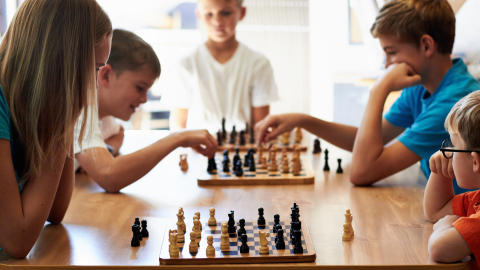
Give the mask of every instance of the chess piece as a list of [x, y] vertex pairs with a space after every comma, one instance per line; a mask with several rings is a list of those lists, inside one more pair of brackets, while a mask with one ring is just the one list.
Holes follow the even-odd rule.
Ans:
[[260, 244], [261, 246], [259, 250], [259, 254], [269, 254], [269, 249], [268, 245], [269, 241], [268, 242], [267, 237], [269, 237], [269, 232], [267, 231], [259, 231]]
[[234, 234], [236, 232], [235, 225], [234, 215], [234, 211], [232, 209], [228, 215], [229, 218], [228, 223], [228, 231], [229, 235], [230, 233]]
[[314, 141], [313, 154], [320, 154], [322, 150], [320, 145], [320, 141], [317, 137]]
[[182, 228], [182, 231], [185, 235], [186, 231], [186, 226], [184, 220], [185, 219], [183, 209], [184, 208], [180, 207], [177, 215], [178, 219], [178, 220], [181, 224]]
[[269, 155], [268, 162], [271, 162], [272, 161], [272, 157], [273, 153], [276, 153], [277, 149], [276, 145], [272, 145], [272, 146], [269, 151]]
[[330, 171], [330, 169], [328, 163], [328, 158], [329, 160], [328, 155], [329, 152], [327, 148], [325, 151], [325, 162], [324, 169], [322, 170], [326, 171]]
[[[193, 216], [193, 222], [192, 220], [193, 224], [195, 224], [195, 220], [199, 220], [199, 217], [196, 215]], [[195, 225], [192, 226], [192, 231], [195, 231]]]
[[211, 207], [209, 211], [210, 213], [210, 217], [208, 221], [208, 225], [211, 226], [216, 226], [215, 210], [216, 209], [212, 207], [212, 209]]
[[257, 222], [259, 227], [260, 226], [265, 226], [266, 224], [266, 222], [264, 216], [264, 210], [261, 206], [259, 209], [258, 207], [258, 214], [259, 216]]
[[249, 143], [251, 144], [255, 144], [255, 136], [253, 124], [250, 128], [250, 134]]
[[250, 162], [250, 153], [249, 155], [248, 153], [244, 155], [244, 167], [247, 167], [248, 169]]
[[261, 163], [261, 169], [266, 170], [268, 169], [268, 165], [266, 157], [263, 157]]
[[301, 237], [301, 230], [294, 230], [294, 254], [303, 253], [303, 249]]
[[263, 157], [263, 155], [264, 149], [262, 145], [259, 145], [258, 148], [258, 163], [262, 163]]
[[237, 233], [238, 237], [241, 237], [241, 235], [246, 234], [245, 225], [245, 221], [243, 218], [239, 220], [239, 227], [240, 227]]
[[209, 159], [208, 162], [207, 172], [211, 173], [215, 173], [217, 171], [216, 160], [215, 162], [215, 157], [213, 157]]
[[226, 251], [230, 250], [229, 236], [228, 232], [227, 223], [225, 222], [222, 223], [221, 234], [221, 239], [220, 248], [222, 251]]
[[239, 149], [238, 146], [235, 150], [235, 154], [233, 158], [233, 172], [236, 172], [238, 161], [240, 161]]
[[302, 131], [301, 128], [297, 127], [296, 129], [295, 136], [295, 141], [296, 143], [300, 143], [302, 141], [303, 137]]
[[195, 232], [191, 232], [190, 235], [189, 253], [190, 252], [195, 253], [193, 252], [198, 252], [198, 245], [196, 241], [196, 234]]
[[295, 156], [294, 156], [292, 160], [292, 174], [296, 175], [300, 173], [300, 167], [298, 166], [298, 162], [299, 158]]
[[210, 234], [207, 238], [207, 243], [208, 245], [206, 251], [206, 255], [209, 256], [213, 256], [214, 258], [215, 254], [215, 248], [213, 246], [213, 236], [211, 235]]
[[278, 231], [282, 230], [282, 226], [279, 224], [275, 226], [276, 232], [277, 230], [277, 235], [275, 237], [275, 243], [277, 243], [279, 235], [278, 236]]
[[198, 219], [201, 232], [203, 230], [203, 226], [200, 220], [201, 219], [200, 212], [195, 212], [195, 215], [198, 216]]
[[185, 241], [185, 235], [184, 237], [185, 232], [183, 230], [183, 225], [184, 223], [181, 215], [179, 214], [177, 214], [178, 222], [176, 223], [177, 227], [177, 242], [180, 243], [184, 243]]
[[290, 141], [290, 132], [286, 132], [282, 134], [281, 139], [281, 144], [284, 145], [289, 145]]
[[220, 129], [217, 133], [217, 142], [218, 146], [222, 146], [223, 144], [223, 139], [222, 132]]
[[149, 237], [149, 233], [147, 229], [147, 222], [146, 220], [143, 220], [141, 221], [142, 229], [141, 231], [142, 237]]
[[287, 148], [283, 148], [282, 151], [282, 160], [286, 158], [287, 158]]
[[341, 166], [342, 159], [337, 159], [338, 165], [337, 171], [336, 172], [340, 174], [344, 173], [343, 172], [343, 170]]
[[134, 224], [133, 226], [132, 224], [132, 228], [133, 236], [131, 241], [131, 245], [132, 247], [136, 247], [140, 246], [140, 242], [138, 238], [138, 225]]
[[181, 154], [180, 157], [180, 164], [179, 162], [180, 167], [183, 172], [187, 172], [188, 171], [187, 154]]
[[342, 241], [349, 241], [353, 239], [354, 234], [352, 225], [353, 217], [350, 212], [350, 209], [346, 210], [345, 218], [345, 222], [343, 226], [344, 230], [344, 233], [342, 237]]
[[235, 172], [235, 174], [238, 178], [239, 177], [243, 176], [244, 171], [243, 169], [241, 160], [238, 160]]
[[240, 253], [249, 253], [250, 251], [249, 246], [247, 244], [248, 238], [246, 234], [243, 234], [241, 237], [241, 241], [242, 243], [240, 249]]
[[169, 249], [170, 257], [178, 257], [179, 255], [179, 250], [177, 244], [177, 235], [178, 235], [176, 230], [172, 231], [173, 230], [169, 230], [169, 243], [170, 241]]
[[200, 224], [199, 220], [195, 220], [194, 223], [194, 228], [193, 232], [197, 233], [196, 234], [196, 238], [201, 238], [201, 233]]
[[222, 120], [222, 139], [225, 140], [227, 139], [227, 134], [225, 126], [225, 123], [226, 121], [224, 117]]
[[241, 146], [245, 146], [246, 142], [245, 137], [245, 133], [244, 131], [240, 131], [239, 140], [239, 145]]
[[274, 217], [273, 233], [277, 233], [277, 228], [275, 227], [281, 223], [279, 223], [280, 221], [280, 216], [279, 214], [275, 214]]
[[256, 172], [256, 167], [255, 160], [252, 158], [250, 161], [249, 167], [249, 171], [252, 172]]
[[279, 229], [278, 228], [277, 233], [275, 244], [277, 250], [280, 249], [285, 249], [284, 232], [284, 230], [283, 229]]
[[222, 161], [223, 167], [223, 171], [224, 173], [228, 173], [230, 172], [229, 161], [228, 157], [224, 156], [224, 160]]
[[142, 242], [143, 238], [141, 234], [140, 227], [141, 229], [140, 225], [140, 221], [138, 217], [136, 218], [135, 219], [134, 224], [138, 226], [138, 238], [140, 242], [141, 240]]
[[278, 166], [276, 158], [276, 151], [271, 151], [271, 155], [270, 166], [269, 171], [276, 172], [274, 171], [278, 171]]
[[230, 134], [230, 139], [229, 144], [231, 144], [235, 145], [236, 141], [236, 137], [237, 133], [235, 129], [235, 126], [233, 126], [232, 132]]

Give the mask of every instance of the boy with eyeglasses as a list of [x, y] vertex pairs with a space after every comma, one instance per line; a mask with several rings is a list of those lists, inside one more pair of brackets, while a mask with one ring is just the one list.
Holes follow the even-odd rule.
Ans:
[[480, 91], [476, 91], [463, 98], [455, 104], [445, 120], [445, 126], [450, 135], [450, 139], [444, 141], [440, 150], [431, 157], [430, 162], [431, 174], [425, 191], [424, 202], [424, 213], [429, 220], [436, 223], [433, 227], [433, 232], [429, 240], [428, 249], [433, 259], [440, 262], [454, 262], [462, 259], [473, 253], [475, 257], [480, 258], [480, 203], [480, 192], [476, 191], [455, 195], [452, 183], [452, 179], [456, 178], [458, 184], [461, 188], [474, 189], [480, 189]]

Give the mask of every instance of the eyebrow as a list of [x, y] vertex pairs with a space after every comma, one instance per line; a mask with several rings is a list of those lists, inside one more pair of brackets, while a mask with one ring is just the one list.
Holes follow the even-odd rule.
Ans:
[[393, 46], [387, 46], [382, 49], [385, 50], [393, 48]]

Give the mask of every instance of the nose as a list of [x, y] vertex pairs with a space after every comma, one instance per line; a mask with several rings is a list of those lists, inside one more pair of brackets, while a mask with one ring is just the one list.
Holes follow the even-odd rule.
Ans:
[[392, 63], [392, 61], [388, 58], [390, 57], [386, 57], [385, 60], [385, 69], [387, 69]]
[[221, 26], [225, 23], [224, 22], [221, 16], [217, 14], [217, 15], [214, 16], [214, 25], [217, 26]]
[[140, 100], [139, 100], [141, 104], [143, 104], [147, 102], [147, 91], [146, 91], [140, 96]]

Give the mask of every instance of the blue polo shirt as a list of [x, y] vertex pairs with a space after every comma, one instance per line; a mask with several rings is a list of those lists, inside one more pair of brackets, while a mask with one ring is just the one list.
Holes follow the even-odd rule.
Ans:
[[[14, 161], [13, 154], [14, 156], [13, 140], [13, 136], [10, 117], [10, 113], [9, 108], [6, 102], [6, 99], [3, 92], [3, 90], [0, 86], [0, 139], [5, 139], [10, 141], [11, 152], [12, 162]], [[15, 173], [17, 180], [19, 183], [19, 179], [16, 173]], [[21, 191], [21, 187], [19, 187], [20, 189]]]
[[[429, 166], [429, 160], [432, 155], [439, 150], [443, 141], [449, 138], [449, 134], [445, 129], [444, 124], [446, 117], [455, 103], [465, 96], [477, 90], [480, 90], [480, 83], [469, 73], [465, 64], [461, 59], [453, 59], [453, 64], [434, 93], [431, 96], [424, 87], [420, 85], [404, 89], [401, 95], [385, 115], [386, 120], [392, 124], [406, 129], [397, 139], [412, 151], [422, 158], [420, 162], [422, 170], [428, 178], [431, 172]], [[455, 180], [455, 190], [459, 190]]]

